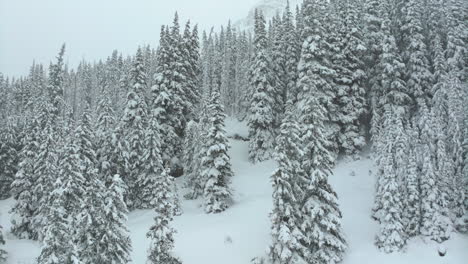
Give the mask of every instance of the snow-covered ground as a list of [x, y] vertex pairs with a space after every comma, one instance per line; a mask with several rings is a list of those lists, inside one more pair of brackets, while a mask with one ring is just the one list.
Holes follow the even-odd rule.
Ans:
[[[247, 161], [248, 142], [231, 140], [232, 147], [230, 151], [234, 171], [233, 186], [235, 193], [235, 204], [222, 214], [207, 216], [199, 206], [201, 201], [183, 201], [184, 214], [175, 218], [174, 226], [178, 231], [176, 238], [175, 253], [185, 264], [248, 264], [253, 257], [265, 255], [265, 251], [270, 242], [270, 227], [269, 214], [272, 205], [271, 198], [272, 189], [269, 178], [275, 167], [275, 163], [271, 161], [253, 165]], [[371, 219], [370, 214], [373, 202], [374, 178], [372, 162], [364, 157], [361, 161], [347, 162], [340, 162], [334, 172], [334, 176], [330, 180], [339, 195], [340, 207], [343, 213], [343, 224], [349, 245], [344, 264], [468, 264], [468, 235], [453, 234], [452, 239], [444, 243], [448, 254], [442, 258], [438, 255], [436, 243], [418, 238], [410, 241], [405, 252], [390, 254], [381, 253], [373, 244], [378, 225]], [[145, 264], [147, 247], [149, 243], [146, 237], [146, 233], [152, 223], [154, 214], [151, 210], [140, 210], [130, 213], [129, 220], [133, 250], [132, 257], [135, 264]], [[9, 253], [7, 264], [32, 264], [39, 253], [39, 243], [25, 240], [19, 240], [7, 233], [6, 238], [6, 248]], [[6, 231], [11, 227], [8, 212], [13, 203], [12, 199], [0, 201], [0, 223]], [[229, 136], [235, 133], [246, 137], [247, 131], [246, 125], [228, 118], [227, 127]]]

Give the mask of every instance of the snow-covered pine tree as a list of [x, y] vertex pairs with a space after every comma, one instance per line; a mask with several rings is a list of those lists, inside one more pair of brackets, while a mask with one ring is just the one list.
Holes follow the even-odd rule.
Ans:
[[118, 156], [118, 147], [114, 145], [113, 138], [116, 136], [114, 131], [116, 122], [114, 111], [112, 105], [112, 98], [108, 92], [104, 92], [101, 100], [99, 101], [97, 109], [98, 113], [95, 136], [96, 134], [96, 151], [97, 167], [102, 181], [108, 186], [112, 183], [114, 175], [120, 173], [119, 171]]
[[250, 89], [249, 76], [250, 76], [249, 67], [251, 63], [252, 51], [251, 38], [244, 30], [240, 35], [237, 40], [238, 45], [237, 50], [238, 54], [237, 54], [235, 74], [236, 72], [235, 81], [238, 88], [239, 93], [236, 99], [237, 115], [240, 120], [243, 120], [247, 117], [250, 110], [250, 100], [252, 96], [255, 91]]
[[135, 185], [138, 177], [143, 169], [141, 158], [145, 147], [143, 143], [144, 141], [148, 111], [145, 95], [146, 83], [146, 75], [143, 66], [143, 57], [141, 49], [139, 48], [136, 55], [132, 70], [131, 86], [128, 93], [126, 106], [124, 111], [124, 115], [121, 121], [125, 151], [124, 153], [125, 165], [125, 175], [122, 175], [124, 181], [128, 187], [128, 191], [126, 195], [126, 202], [129, 209], [138, 208], [141, 206], [135, 198], [139, 191], [140, 186]]
[[445, 143], [448, 160], [453, 168], [453, 176], [450, 176], [450, 183], [452, 191], [449, 194], [449, 206], [454, 214], [453, 220], [456, 222], [466, 213], [463, 206], [464, 195], [462, 187], [464, 182], [463, 175], [463, 149], [462, 145], [463, 141], [463, 128], [465, 124], [465, 120], [467, 115], [465, 111], [466, 105], [465, 107], [466, 101], [463, 90], [465, 90], [465, 97], [467, 85], [461, 82], [459, 77], [455, 76], [457, 71], [453, 70], [444, 78], [443, 85], [447, 91], [447, 116], [443, 117], [439, 117], [439, 120], [446, 120], [447, 125], [445, 129], [442, 127], [443, 132], [440, 133], [445, 135], [446, 141]]
[[233, 175], [230, 158], [228, 154], [229, 144], [226, 134], [224, 122], [225, 116], [223, 107], [220, 103], [220, 97], [219, 92], [213, 90], [208, 107], [209, 123], [209, 130], [206, 136], [206, 150], [205, 155], [201, 157], [202, 162], [201, 175], [202, 179], [206, 179], [204, 190], [204, 202], [205, 212], [210, 213], [218, 213], [224, 211], [230, 206], [232, 197], [232, 191], [230, 187], [231, 179]]
[[38, 232], [38, 238], [41, 242], [44, 237], [44, 229], [47, 225], [46, 219], [47, 215], [47, 204], [48, 195], [52, 192], [54, 183], [58, 174], [57, 161], [58, 163], [58, 156], [57, 135], [52, 124], [52, 120], [51, 104], [48, 102], [43, 102], [39, 119], [44, 123], [40, 134], [39, 147], [37, 154], [34, 160], [35, 183], [32, 190], [32, 194], [33, 208], [38, 207], [33, 217], [32, 223], [34, 231]]
[[14, 181], [15, 175], [18, 169], [18, 162], [19, 158], [18, 151], [20, 147], [19, 146], [18, 132], [15, 124], [17, 121], [10, 118], [6, 123], [0, 130], [0, 200], [10, 197], [11, 193], [11, 183]]
[[78, 257], [82, 263], [86, 264], [99, 263], [99, 258], [104, 254], [104, 250], [99, 243], [102, 238], [108, 231], [106, 223], [104, 203], [105, 202], [104, 197], [106, 190], [103, 182], [99, 179], [96, 168], [95, 170], [94, 168], [92, 177], [88, 179], [85, 188], [86, 195], [85, 195], [83, 203], [78, 210], [78, 215], [74, 218], [73, 225], [75, 226], [74, 239], [77, 246]]
[[[156, 110], [149, 114], [148, 126], [145, 132], [144, 152], [142, 156], [141, 156], [143, 168], [137, 179], [136, 184], [139, 188], [138, 196], [136, 197], [138, 200], [141, 208], [148, 209], [157, 207], [157, 200], [154, 195], [158, 190], [159, 179], [167, 172], [162, 159], [161, 152], [161, 136], [162, 128], [158, 122]], [[174, 207], [179, 206], [174, 203]], [[176, 193], [172, 195], [175, 197]]]
[[39, 146], [40, 124], [37, 118], [33, 118], [26, 127], [25, 138], [24, 137], [25, 144], [19, 155], [21, 160], [18, 166], [18, 171], [12, 184], [12, 192], [15, 203], [10, 211], [13, 216], [11, 231], [17, 238], [37, 240], [37, 232], [32, 225], [32, 221], [37, 209], [37, 203], [33, 199], [34, 188], [36, 179], [35, 163], [36, 157], [38, 154]]
[[85, 190], [85, 185], [86, 179], [81, 171], [82, 162], [79, 155], [79, 148], [76, 140], [73, 134], [68, 136], [63, 147], [58, 163], [59, 174], [63, 185], [62, 196], [64, 209], [65, 209], [66, 216], [72, 219], [76, 217], [76, 210], [81, 207], [84, 202]]
[[277, 140], [277, 145], [275, 149], [276, 157], [279, 167], [274, 173], [271, 178], [273, 187], [273, 210], [270, 216], [272, 224], [271, 231], [273, 241], [269, 249], [269, 256], [271, 263], [275, 264], [286, 263], [305, 263], [304, 256], [304, 252], [308, 251], [307, 247], [303, 242], [305, 237], [298, 225], [299, 221], [298, 211], [302, 198], [302, 191], [297, 186], [301, 176], [300, 171], [300, 163], [302, 156], [302, 150], [299, 145], [300, 139], [300, 129], [296, 119], [294, 106], [290, 100], [287, 105], [287, 111], [279, 132]]
[[7, 257], [7, 253], [3, 248], [3, 247], [5, 244], [5, 239], [4, 241], [2, 226], [0, 226], [0, 263], [6, 262]]
[[444, 200], [446, 196], [442, 195], [441, 184], [440, 180], [438, 179], [434, 149], [435, 136], [433, 131], [435, 119], [432, 111], [428, 110], [424, 104], [421, 113], [420, 123], [421, 131], [420, 136], [422, 145], [420, 149], [424, 154], [422, 158], [422, 165], [420, 182], [421, 194], [421, 234], [430, 238], [435, 241], [440, 242], [447, 240], [450, 236], [452, 225], [447, 213], [448, 209], [443, 207], [448, 202]]
[[335, 70], [331, 67], [330, 56], [330, 45], [327, 41], [327, 35], [324, 25], [324, 21], [320, 20], [321, 16], [316, 13], [326, 14], [328, 6], [326, 2], [311, 0], [304, 2], [303, 12], [304, 20], [303, 38], [305, 38], [298, 67], [299, 75], [297, 84], [299, 104], [304, 105], [306, 100], [313, 94], [321, 105], [321, 107], [328, 110], [323, 112], [324, 116], [323, 125], [324, 138], [326, 142], [325, 145], [332, 153], [332, 162], [336, 154], [335, 150], [336, 141], [334, 137], [334, 126], [331, 122], [331, 112], [335, 113], [336, 107], [333, 103], [334, 93], [332, 89], [334, 87], [333, 78], [335, 74]]
[[[407, 155], [406, 176], [405, 180], [403, 182], [406, 186], [405, 196], [403, 200], [404, 204], [403, 211], [403, 220], [405, 224], [405, 232], [407, 236], [411, 237], [416, 236], [420, 234], [421, 224], [421, 206], [421, 196], [419, 184], [419, 173], [417, 161], [416, 156], [416, 152], [414, 149], [416, 144], [409, 144], [409, 151]], [[413, 135], [416, 136], [410, 138], [417, 140], [417, 135]]]
[[194, 138], [192, 143], [193, 153], [190, 177], [188, 181], [188, 185], [191, 190], [190, 191], [187, 196], [188, 199], [196, 199], [199, 197], [203, 196], [205, 186], [207, 179], [204, 177], [207, 176], [203, 173], [204, 167], [203, 159], [205, 158], [207, 151], [208, 147], [207, 142], [207, 134], [211, 126], [210, 125], [208, 104], [209, 104], [208, 100], [205, 97], [202, 101], [201, 109], [199, 113], [199, 122], [194, 125], [196, 130], [196, 134]]
[[[443, 127], [443, 123], [441, 117], [437, 116], [433, 113], [433, 128], [434, 142], [435, 150], [434, 148], [435, 167], [434, 167], [437, 177], [437, 184], [439, 185], [440, 195], [442, 196], [439, 200], [443, 202], [440, 206], [447, 209], [444, 210], [450, 210], [454, 209], [455, 202], [455, 198], [457, 194], [457, 187], [454, 180], [457, 176], [456, 175], [455, 164], [450, 155], [448, 151], [446, 143], [447, 143], [446, 134], [442, 127]], [[454, 216], [451, 220], [456, 220]]]
[[127, 225], [127, 217], [128, 211], [123, 198], [125, 190], [125, 184], [118, 175], [115, 175], [109, 187], [105, 190], [105, 194], [103, 195], [104, 207], [103, 206], [104, 214], [103, 228], [106, 232], [98, 239], [100, 254], [97, 259], [97, 263], [106, 263], [125, 264], [130, 261], [130, 255], [132, 248]]
[[65, 45], [63, 45], [57, 57], [57, 62], [50, 65], [49, 76], [46, 92], [39, 102], [38, 113], [38, 118], [40, 126], [40, 132], [38, 136], [39, 148], [36, 155], [33, 168], [36, 180], [32, 190], [32, 201], [35, 201], [36, 212], [33, 217], [32, 222], [33, 227], [38, 234], [38, 238], [41, 242], [44, 238], [44, 232], [47, 225], [46, 219], [48, 212], [47, 206], [48, 204], [47, 198], [51, 192], [58, 175], [58, 155], [60, 149], [57, 143], [61, 141], [59, 129], [56, 124], [60, 122], [60, 116], [63, 109], [63, 76], [64, 72], [63, 65], [63, 58], [65, 50]]
[[284, 100], [285, 104], [288, 100], [292, 100], [293, 102], [297, 102], [297, 88], [296, 83], [298, 75], [297, 70], [301, 47], [302, 43], [300, 43], [299, 39], [299, 35], [297, 27], [294, 23], [294, 18], [290, 8], [289, 0], [284, 11], [282, 19], [282, 23], [284, 38], [281, 44], [283, 52], [285, 53], [286, 60], [285, 61], [285, 77], [284, 81], [286, 88], [286, 92]]
[[58, 119], [63, 110], [63, 106], [64, 100], [63, 101], [64, 91], [64, 82], [63, 77], [64, 73], [63, 64], [65, 49], [65, 44], [63, 44], [61, 48], [57, 57], [57, 62], [50, 65], [49, 74], [48, 84], [47, 89], [49, 99], [52, 105], [51, 112], [52, 116]]
[[393, 108], [391, 104], [387, 104], [383, 118], [385, 121], [382, 134], [380, 138], [378, 158], [378, 163], [379, 170], [376, 199], [376, 206], [378, 206], [378, 211], [376, 214], [380, 223], [380, 230], [376, 237], [376, 245], [386, 253], [390, 253], [401, 250], [406, 245], [406, 237], [402, 214], [403, 206], [403, 199], [400, 184], [400, 179], [404, 176], [398, 174], [404, 172], [404, 168], [398, 166], [399, 153], [398, 148], [405, 147], [404, 142], [405, 132], [403, 127], [402, 118], [397, 110]]
[[466, 22], [466, 13], [468, 12], [468, 8], [463, 0], [452, 0], [444, 2], [446, 7], [447, 31], [447, 44], [445, 52], [445, 56], [447, 63], [448, 71], [455, 75], [460, 81], [466, 81], [468, 68], [467, 65], [467, 59], [468, 53], [466, 33], [468, 26]]
[[265, 27], [265, 20], [261, 12], [255, 11], [255, 35], [254, 44], [255, 48], [254, 55], [250, 72], [251, 89], [253, 89], [254, 93], [251, 99], [250, 111], [248, 123], [249, 127], [249, 160], [254, 163], [264, 161], [271, 158], [275, 134], [274, 129], [275, 123], [274, 106], [275, 108], [274, 87], [274, 81], [272, 71], [271, 63], [267, 53], [267, 39]]
[[[305, 193], [301, 205], [301, 214], [310, 216], [302, 219], [300, 226], [305, 235], [308, 251], [304, 256], [309, 263], [336, 263], [342, 260], [344, 251], [347, 247], [341, 225], [341, 213], [338, 206], [336, 194], [328, 182], [328, 178], [332, 174], [333, 158], [327, 147], [329, 142], [326, 136], [325, 123], [328, 119], [326, 115], [326, 108], [322, 102], [324, 98], [322, 89], [328, 84], [320, 73], [331, 70], [325, 67], [321, 67], [321, 51], [317, 49], [321, 47], [320, 35], [312, 34], [304, 44], [299, 69], [299, 77], [298, 86], [300, 90], [299, 113], [299, 121], [301, 125], [301, 139], [304, 155], [301, 161], [301, 167], [304, 172], [306, 180], [302, 187]], [[312, 19], [311, 12], [317, 3], [306, 1], [306, 19]], [[304, 32], [311, 32], [310, 24], [306, 23]], [[314, 29], [320, 31], [320, 27]]]
[[194, 111], [199, 103], [200, 99], [200, 76], [201, 72], [200, 65], [199, 43], [198, 38], [198, 29], [196, 24], [192, 31], [189, 20], [186, 24], [182, 38], [181, 51], [181, 62], [183, 66], [182, 73], [184, 76], [184, 80], [185, 84], [183, 84], [184, 90], [184, 100], [187, 104], [184, 115], [185, 115], [187, 122], [195, 117]]
[[357, 2], [349, 0], [343, 2], [344, 16], [342, 23], [340, 23], [341, 31], [340, 41], [339, 45], [341, 54], [335, 63], [340, 63], [339, 70], [335, 81], [338, 87], [337, 97], [339, 108], [337, 116], [337, 121], [340, 126], [340, 131], [338, 134], [338, 141], [341, 152], [350, 155], [356, 156], [366, 143], [362, 121], [365, 114], [367, 114], [364, 83], [367, 77], [364, 71], [364, 63], [361, 59], [366, 51], [362, 30], [359, 23]]
[[281, 123], [285, 110], [284, 108], [286, 103], [286, 81], [287, 83], [286, 77], [287, 75], [285, 67], [287, 58], [287, 56], [284, 49], [286, 45], [282, 44], [287, 40], [284, 39], [285, 35], [285, 30], [279, 14], [278, 12], [277, 15], [271, 19], [270, 31], [272, 31], [271, 41], [270, 45], [271, 53], [272, 76], [274, 81], [273, 86], [274, 90], [273, 96], [275, 101], [273, 107], [275, 120], [274, 126], [276, 130], [280, 127]]
[[202, 137], [203, 137], [201, 128], [197, 122], [192, 120], [187, 125], [185, 134], [184, 147], [184, 153], [183, 157], [184, 165], [184, 172], [187, 179], [186, 186], [189, 190], [189, 192], [186, 196], [186, 198], [191, 199], [195, 199], [203, 194], [203, 187], [199, 177], [200, 174], [198, 170], [200, 166], [200, 158], [199, 160], [200, 153], [200, 149], [202, 142]]
[[419, 109], [423, 108], [423, 104], [427, 105], [433, 81], [433, 76], [430, 71], [430, 66], [427, 58], [429, 54], [426, 44], [426, 40], [423, 33], [422, 16], [423, 6], [422, 8], [423, 2], [418, 0], [409, 0], [404, 2], [403, 6], [401, 27], [403, 47], [403, 56], [406, 66], [406, 74], [405, 78], [409, 90]]
[[105, 192], [105, 187], [98, 174], [97, 164], [96, 147], [93, 142], [94, 138], [94, 132], [91, 128], [90, 111], [88, 106], [83, 113], [80, 121], [74, 132], [77, 147], [76, 156], [79, 163], [79, 169], [78, 173], [84, 178], [85, 183], [83, 187], [85, 194], [77, 212], [77, 216], [73, 218], [76, 229], [74, 233], [74, 240], [77, 245], [78, 254], [79, 258], [82, 263], [100, 263], [96, 260], [100, 255], [99, 240], [103, 234], [107, 232], [103, 223], [104, 221], [103, 212], [104, 205], [103, 196]]
[[59, 176], [54, 183], [52, 192], [49, 195], [46, 200], [48, 213], [45, 216], [45, 221], [47, 224], [44, 229], [44, 237], [43, 244], [40, 255], [37, 260], [37, 264], [75, 264], [82, 263], [77, 256], [77, 249], [72, 238], [71, 225], [65, 208], [64, 193], [64, 187]]
[[[178, 17], [177, 11], [174, 16], [173, 23], [169, 30], [165, 35], [167, 43], [166, 50], [169, 52], [165, 55], [169, 55], [167, 62], [170, 70], [169, 85], [171, 92], [175, 95], [172, 99], [178, 99], [174, 105], [176, 112], [171, 113], [177, 121], [174, 123], [176, 132], [179, 137], [178, 142], [180, 145], [182, 142], [183, 134], [189, 113], [193, 110], [189, 110], [191, 102], [190, 100], [192, 91], [189, 91], [188, 80], [187, 74], [184, 68], [186, 58], [184, 58], [183, 43], [182, 37], [180, 33], [179, 17]], [[178, 152], [172, 154], [174, 161], [180, 157], [181, 151], [179, 148]], [[171, 169], [174, 170], [178, 165], [175, 161]]]
[[341, 213], [338, 207], [337, 196], [328, 182], [328, 178], [331, 174], [331, 168], [333, 163], [333, 159], [326, 146], [327, 141], [324, 135], [324, 108], [312, 94], [300, 106], [301, 110], [300, 121], [303, 125], [302, 135], [302, 142], [306, 142], [302, 164], [306, 179], [307, 185], [302, 188], [306, 188], [302, 204], [301, 213], [311, 217], [304, 218], [300, 226], [305, 235], [308, 242], [307, 248], [310, 250], [305, 256], [309, 263], [328, 263], [339, 262], [343, 259], [343, 254], [347, 246], [341, 226]]
[[160, 43], [158, 53], [158, 62], [155, 77], [155, 84], [151, 89], [151, 98], [152, 100], [151, 107], [157, 116], [158, 122], [162, 129], [161, 134], [163, 134], [161, 146], [162, 155], [165, 167], [172, 167], [173, 158], [178, 156], [181, 150], [180, 147], [181, 144], [179, 135], [177, 134], [177, 130], [181, 123], [182, 109], [181, 99], [172, 80], [173, 76], [173, 70], [171, 67], [173, 58], [172, 57], [169, 38], [170, 33], [167, 27], [161, 27]]
[[233, 73], [235, 60], [235, 56], [236, 56], [234, 47], [235, 39], [235, 32], [232, 27], [229, 20], [225, 33], [225, 40], [223, 50], [223, 55], [221, 65], [222, 67], [220, 92], [223, 96], [221, 100], [225, 108], [226, 112], [232, 115], [234, 99], [234, 75]]
[[382, 9], [378, 0], [365, 0], [363, 5], [364, 7], [363, 21], [364, 26], [363, 33], [366, 44], [367, 51], [364, 60], [366, 66], [367, 80], [367, 101], [369, 108], [371, 121], [369, 130], [371, 135], [375, 137], [378, 133], [379, 121], [383, 113], [383, 111], [379, 114], [377, 110], [380, 106], [380, 99], [382, 95], [382, 92], [379, 86], [378, 82], [380, 82], [381, 78], [376, 66], [380, 59], [382, 47], [381, 41], [385, 38], [381, 28], [382, 21], [381, 16], [381, 9]]
[[170, 223], [173, 219], [175, 209], [173, 193], [173, 180], [172, 176], [168, 175], [167, 171], [164, 168], [157, 176], [157, 181], [154, 200], [156, 216], [154, 218], [154, 222], [147, 234], [147, 237], [151, 239], [150, 246], [148, 250], [148, 255], [147, 264], [178, 264], [182, 262], [170, 254], [174, 246], [174, 233], [176, 232], [170, 225]]
[[372, 103], [372, 126], [371, 133], [374, 145], [374, 149], [378, 149], [379, 145], [379, 137], [381, 133], [381, 126], [383, 123], [383, 117], [386, 105], [390, 105], [394, 106], [393, 110], [402, 118], [405, 125], [409, 119], [410, 114], [409, 112], [412, 102], [407, 85], [404, 79], [405, 66], [402, 62], [396, 44], [395, 39], [390, 30], [390, 21], [388, 17], [388, 13], [382, 12], [381, 29], [383, 36], [381, 43], [381, 51], [378, 57], [378, 62], [375, 67], [379, 73], [380, 79], [375, 81], [372, 88], [373, 95], [377, 96]]

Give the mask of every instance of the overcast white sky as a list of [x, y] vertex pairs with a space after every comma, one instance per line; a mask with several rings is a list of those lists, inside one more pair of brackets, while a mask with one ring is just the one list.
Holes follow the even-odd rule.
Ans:
[[63, 42], [67, 43], [66, 60], [74, 67], [81, 59], [94, 60], [107, 57], [115, 48], [127, 55], [133, 53], [139, 45], [148, 43], [154, 46], [157, 43], [161, 25], [171, 23], [175, 11], [177, 10], [182, 20], [190, 19], [204, 29], [225, 24], [230, 19], [236, 21], [246, 16], [249, 10], [258, 0], [72, 0], [0, 0], [0, 71], [9, 76], [27, 74], [29, 67], [34, 59], [48, 65], [49, 61], [54, 58]]

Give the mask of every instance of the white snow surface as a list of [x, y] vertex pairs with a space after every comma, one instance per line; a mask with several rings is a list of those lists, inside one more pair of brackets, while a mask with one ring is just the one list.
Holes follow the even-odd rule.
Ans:
[[[182, 199], [183, 193], [179, 194], [182, 201], [183, 214], [175, 218], [173, 225], [177, 230], [174, 254], [186, 264], [248, 264], [252, 258], [265, 256], [266, 250], [270, 243], [270, 224], [269, 215], [272, 205], [270, 176], [276, 167], [275, 161], [269, 161], [254, 165], [248, 162], [248, 142], [231, 140], [230, 154], [235, 175], [232, 180], [235, 204], [222, 214], [204, 214], [201, 200], [189, 201]], [[378, 224], [370, 218], [373, 201], [375, 177], [373, 163], [369, 158], [363, 157], [362, 160], [349, 162], [343, 161], [338, 163], [330, 180], [339, 196], [339, 202], [343, 215], [343, 225], [349, 246], [343, 264], [464, 264], [468, 263], [468, 236], [460, 234], [453, 234], [451, 239], [442, 244], [447, 251], [446, 256], [442, 258], [438, 254], [439, 245], [432, 241], [419, 238], [410, 240], [404, 252], [388, 254], [379, 251], [374, 244], [374, 237], [377, 232]], [[7, 231], [11, 228], [9, 211], [14, 202], [11, 198], [0, 202], [0, 222], [6, 235], [6, 249], [10, 255], [6, 264], [33, 264], [40, 251], [40, 243], [31, 241], [17, 239]], [[136, 264], [143, 264], [146, 260], [146, 253], [149, 243], [146, 233], [153, 222], [154, 211], [150, 210], [138, 210], [130, 213], [128, 222], [133, 244], [132, 260]], [[229, 118], [225, 124], [229, 135], [237, 134], [247, 136], [247, 128], [245, 124]], [[181, 177], [178, 181], [180, 191], [184, 192]]]

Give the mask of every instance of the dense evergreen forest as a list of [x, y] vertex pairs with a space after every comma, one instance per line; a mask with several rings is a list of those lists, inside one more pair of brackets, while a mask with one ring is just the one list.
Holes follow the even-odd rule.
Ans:
[[[338, 196], [327, 180], [336, 162], [342, 159], [359, 159], [363, 152], [371, 153], [378, 169], [373, 218], [381, 225], [374, 244], [386, 253], [404, 250], [408, 238], [422, 236], [440, 242], [450, 239], [452, 232], [468, 232], [468, 6], [465, 0], [305, 0], [300, 7], [288, 7], [267, 22], [261, 11], [255, 13], [255, 32], [240, 31], [230, 24], [208, 32], [199, 32], [195, 21], [181, 22], [176, 13], [172, 24], [161, 28], [158, 47], [142, 46], [131, 56], [125, 57], [116, 50], [106, 59], [92, 62], [83, 60], [76, 69], [64, 64], [65, 44], [50, 65], [33, 63], [27, 76], [12, 78], [0, 74], [0, 199], [15, 198], [11, 234], [19, 238], [41, 241], [42, 248], [37, 263], [129, 263], [132, 249], [126, 221], [128, 212], [137, 209], [153, 209], [157, 213], [147, 236], [151, 241], [148, 251], [148, 263], [182, 263], [172, 253], [175, 229], [170, 225], [174, 216], [182, 214], [180, 199], [199, 199], [207, 214], [222, 213], [233, 204], [232, 171], [224, 119], [228, 116], [248, 122], [249, 159], [253, 164], [274, 158], [279, 166], [271, 177], [273, 185], [272, 240], [267, 259], [255, 259], [255, 263], [339, 263], [346, 251], [347, 243], [342, 231]], [[182, 178], [188, 194], [181, 198], [174, 182]], [[0, 227], [0, 264], [6, 257], [2, 232]]]

